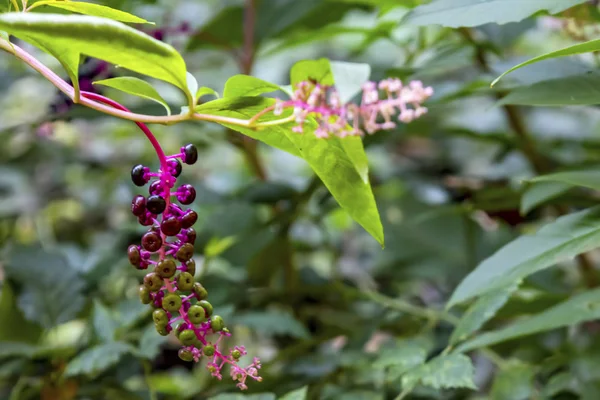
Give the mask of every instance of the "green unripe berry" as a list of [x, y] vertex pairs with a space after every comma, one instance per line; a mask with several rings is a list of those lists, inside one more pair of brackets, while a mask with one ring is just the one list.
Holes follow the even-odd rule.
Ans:
[[167, 329], [167, 325], [161, 325], [155, 324], [155, 328], [158, 333], [162, 336], [166, 336], [170, 333], [169, 332]]
[[174, 293], [169, 293], [171, 294], [166, 295], [162, 301], [162, 307], [166, 310], [170, 312], [177, 312], [180, 308], [182, 304], [182, 301], [180, 296]]
[[194, 278], [190, 273], [186, 272], [181, 272], [183, 273], [180, 273], [177, 279], [177, 288], [182, 291], [188, 291], [192, 289], [194, 284]]
[[211, 317], [211, 329], [215, 332], [220, 332], [224, 327], [224, 321], [221, 316], [216, 315]]
[[150, 291], [147, 287], [143, 286], [141, 286], [140, 285], [138, 294], [141, 302], [144, 304], [149, 304], [152, 300], [150, 296]]
[[195, 332], [191, 329], [186, 329], [179, 334], [179, 339], [184, 346], [189, 346], [195, 343], [196, 337], [196, 336]]
[[175, 275], [176, 271], [176, 265], [174, 261], [169, 259], [165, 259], [167, 260], [163, 260], [159, 261], [154, 270], [160, 277], [165, 278], [170, 278]]
[[184, 243], [178, 250], [175, 255], [178, 260], [182, 262], [186, 262], [192, 258], [194, 253], [194, 247], [193, 245], [189, 243]]
[[157, 309], [153, 311], [152, 316], [153, 320], [156, 325], [167, 325], [169, 320], [166, 311], [162, 309]]
[[194, 305], [189, 308], [188, 313], [189, 320], [194, 324], [199, 324], [205, 321], [206, 319], [206, 313], [203, 307], [202, 307], [198, 305]]
[[209, 357], [214, 355], [215, 351], [215, 350], [214, 346], [210, 345], [206, 345], [205, 347], [204, 345], [203, 351], [204, 355], [209, 356]]
[[188, 362], [193, 361], [194, 357], [192, 352], [188, 349], [182, 348], [178, 351], [178, 355], [181, 360], [186, 361]]
[[208, 293], [201, 283], [197, 282], [193, 284], [192, 290], [198, 300], [204, 300], [208, 297]]
[[211, 303], [205, 300], [202, 300], [198, 302], [197, 305], [202, 307], [205, 311], [206, 317], [210, 317], [212, 315], [213, 311], [213, 307]]
[[145, 286], [149, 291], [154, 292], [158, 291], [162, 287], [163, 281], [161, 277], [156, 274], [157, 273], [152, 272], [145, 275], [143, 282]]
[[236, 360], [238, 360], [241, 356], [241, 352], [238, 350], [233, 350], [231, 353], [232, 357]]
[[192, 259], [190, 259], [186, 264], [187, 272], [191, 274], [193, 276], [195, 276], [196, 270], [196, 264], [194, 260]]

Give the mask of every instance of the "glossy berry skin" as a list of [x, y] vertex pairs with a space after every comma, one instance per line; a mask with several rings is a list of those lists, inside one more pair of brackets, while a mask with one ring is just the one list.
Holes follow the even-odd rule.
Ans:
[[210, 345], [206, 345], [205, 347], [204, 345], [203, 351], [204, 355], [208, 356], [209, 357], [214, 355], [215, 351], [215, 350], [214, 346]]
[[167, 325], [169, 321], [169, 319], [165, 310], [161, 309], [157, 309], [153, 311], [152, 316], [153, 320], [156, 325]]
[[190, 228], [186, 230], [186, 242], [189, 243], [193, 245], [195, 243], [197, 235], [197, 234], [195, 230], [196, 229]]
[[186, 272], [188, 272], [192, 277], [195, 275], [196, 271], [196, 264], [194, 260], [192, 259], [191, 259], [185, 264], [186, 266]]
[[159, 325], [155, 324], [155, 328], [158, 333], [162, 336], [167, 336], [170, 332], [172, 330], [170, 326], [168, 325]]
[[140, 266], [141, 261], [141, 257], [140, 252], [138, 247], [134, 245], [130, 245], [127, 252], [129, 261], [132, 265], [137, 267]]
[[186, 329], [180, 333], [178, 337], [182, 344], [189, 346], [193, 344], [196, 340], [196, 336], [195, 332], [191, 329]]
[[197, 222], [198, 216], [196, 212], [190, 209], [184, 212], [184, 213], [181, 217], [181, 227], [184, 229], [190, 228]]
[[164, 198], [158, 195], [152, 195], [147, 199], [146, 203], [146, 207], [148, 211], [149, 211], [153, 214], [160, 214], [165, 210], [166, 206], [166, 202]]
[[159, 261], [155, 268], [155, 271], [160, 277], [165, 278], [170, 278], [175, 275], [176, 271], [176, 266], [173, 260], [167, 259]]
[[150, 291], [147, 287], [143, 286], [140, 286], [138, 293], [140, 300], [142, 303], [143, 304], [149, 304], [152, 300], [150, 296]]
[[[194, 296], [199, 300], [204, 300], [208, 297], [208, 293], [201, 283], [197, 282], [195, 282], [192, 288], [192, 292], [196, 295]], [[211, 309], [212, 311], [212, 307], [211, 305]]]
[[159, 234], [155, 232], [151, 231], [144, 234], [142, 238], [141, 243], [144, 249], [151, 252], [155, 252], [159, 250], [162, 246], [163, 242]]
[[241, 356], [241, 352], [238, 350], [233, 350], [231, 353], [232, 357], [236, 360], [238, 360]]
[[133, 199], [131, 205], [131, 210], [133, 215], [138, 216], [138, 217], [143, 215], [146, 211], [146, 201], [145, 197], [140, 195], [136, 195]]
[[174, 293], [169, 293], [171, 294], [166, 295], [162, 301], [162, 307], [166, 310], [173, 313], [173, 312], [177, 312], [181, 307], [182, 303], [181, 297], [178, 295]]
[[178, 159], [171, 159], [169, 160], [168, 161], [169, 171], [172, 176], [177, 177], [181, 174], [182, 170], [182, 166]]
[[150, 195], [158, 195], [162, 193], [162, 184], [160, 180], [154, 180], [150, 185], [148, 190]]
[[192, 165], [197, 162], [198, 156], [198, 152], [196, 147], [192, 144], [187, 144], [182, 150], [183, 158], [182, 158], [184, 163], [190, 165]]
[[180, 273], [177, 279], [177, 288], [182, 291], [187, 291], [191, 290], [194, 284], [194, 278], [190, 273], [186, 272], [181, 272], [183, 273]]
[[205, 321], [206, 319], [206, 315], [205, 311], [203, 307], [196, 305], [192, 305], [188, 311], [188, 316], [190, 321], [194, 324], [199, 324]]
[[182, 348], [178, 351], [178, 355], [181, 360], [189, 362], [193, 361], [194, 359], [193, 353], [189, 350], [184, 348]]
[[177, 250], [177, 251], [175, 255], [178, 260], [182, 262], [186, 262], [191, 259], [194, 253], [194, 248], [192, 244], [187, 243], [183, 245]]
[[192, 185], [186, 184], [181, 186], [178, 190], [177, 198], [180, 203], [186, 205], [193, 203], [196, 197], [196, 193], [195, 189]]
[[149, 291], [154, 292], [159, 291], [162, 286], [163, 282], [162, 278], [155, 273], [151, 272], [153, 273], [148, 273], [144, 278], [144, 285]]
[[209, 317], [211, 316], [213, 312], [213, 308], [212, 304], [205, 300], [202, 300], [198, 302], [197, 305], [202, 307], [203, 308], [204, 308], [206, 316]]
[[138, 222], [143, 226], [150, 226], [154, 223], [153, 218], [155, 216], [146, 213], [138, 217]]
[[213, 332], [220, 332], [224, 327], [224, 321], [221, 316], [216, 315], [211, 317], [211, 323], [210, 325]]
[[161, 231], [167, 236], [174, 236], [178, 234], [183, 226], [178, 218], [174, 216], [169, 216], [171, 217], [164, 218], [161, 224]]
[[140, 164], [133, 166], [131, 173], [131, 178], [133, 182], [136, 186], [144, 186], [148, 181], [144, 176], [146, 171], [144, 166]]

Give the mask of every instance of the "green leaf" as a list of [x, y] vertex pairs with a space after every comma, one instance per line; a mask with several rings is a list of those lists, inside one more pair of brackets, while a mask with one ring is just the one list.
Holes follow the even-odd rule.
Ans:
[[16, 247], [11, 250], [5, 269], [7, 276], [20, 284], [23, 288], [18, 300], [19, 306], [28, 320], [39, 324], [46, 329], [68, 321], [74, 318], [84, 306], [85, 302], [83, 291], [85, 284], [80, 276], [66, 261], [61, 254], [46, 252], [40, 247], [30, 247]]
[[249, 312], [237, 315], [234, 319], [234, 323], [247, 326], [260, 333], [268, 335], [288, 335], [300, 339], [308, 339], [310, 336], [304, 325], [299, 322], [288, 312], [276, 310], [271, 311], [255, 312]]
[[555, 51], [530, 59], [511, 68], [502, 74], [492, 82], [491, 86], [494, 86], [498, 81], [511, 72], [523, 67], [529, 65], [545, 60], [579, 54], [593, 52], [600, 50], [600, 39], [598, 39], [574, 45]]
[[308, 388], [309, 387], [305, 386], [301, 388], [294, 391], [290, 392], [279, 398], [279, 400], [305, 400], [307, 397], [308, 392]]
[[214, 237], [209, 240], [204, 249], [204, 256], [207, 258], [213, 258], [218, 256], [229, 248], [236, 243], [236, 236], [227, 236], [229, 237], [219, 238]]
[[561, 217], [555, 221], [546, 225], [533, 235], [524, 235], [503, 247], [490, 257], [485, 260], [459, 284], [448, 303], [449, 307], [495, 289], [517, 282], [529, 275], [585, 252], [600, 246], [600, 206], [589, 209]]
[[152, 85], [145, 81], [134, 77], [118, 77], [97, 81], [92, 84], [101, 85], [113, 88], [132, 95], [148, 99], [156, 102], [162, 105], [166, 110], [168, 115], [171, 115], [171, 111], [167, 103], [160, 95]]
[[568, 191], [572, 186], [568, 184], [560, 182], [541, 182], [537, 183], [531, 183], [525, 190], [522, 196], [520, 208], [520, 214], [525, 215], [538, 206]]
[[422, 26], [435, 24], [453, 28], [462, 27], [472, 27], [490, 23], [503, 24], [522, 20], [539, 11], [545, 10], [552, 14], [560, 12], [576, 5], [583, 3], [587, 0], [519, 0], [515, 2], [511, 0], [433, 0], [432, 2], [414, 8], [403, 20], [405, 24]]
[[412, 388], [419, 384], [437, 389], [462, 388], [476, 389], [473, 379], [474, 375], [474, 368], [470, 359], [466, 356], [462, 354], [451, 354], [436, 357], [427, 363], [411, 370], [402, 377], [402, 385], [404, 389]]
[[243, 7], [234, 6], [224, 8], [207, 23], [200, 28], [195, 34], [191, 36], [186, 49], [190, 51], [206, 47], [230, 49], [240, 47], [243, 43], [243, 21], [244, 11]]
[[340, 96], [342, 103], [347, 103], [358, 93], [362, 90], [362, 85], [369, 80], [371, 72], [371, 68], [369, 64], [344, 62], [338, 61], [330, 61], [330, 67], [333, 75], [336, 88]]
[[564, 183], [573, 186], [580, 186], [596, 190], [600, 190], [600, 169], [591, 169], [587, 170], [580, 170], [560, 172], [536, 177], [529, 181], [533, 183], [542, 182], [553, 182]]
[[600, 104], [600, 74], [587, 74], [575, 76], [563, 77], [546, 81], [542, 81], [526, 87], [520, 87], [512, 91], [498, 102], [497, 105], [511, 104], [522, 105], [545, 106], [584, 105], [593, 105]]
[[[41, 327], [25, 319], [22, 312], [17, 306], [17, 300], [11, 283], [4, 279], [1, 290], [0, 303], [0, 341], [13, 341], [33, 343], [37, 342], [42, 333]], [[19, 326], [19, 330], [14, 328]], [[2, 351], [0, 348], [0, 355]]]
[[392, 377], [396, 379], [405, 373], [418, 367], [424, 363], [427, 357], [429, 345], [425, 341], [409, 340], [400, 343], [396, 348], [386, 348], [378, 358], [373, 362], [373, 367], [387, 369]]
[[331, 86], [335, 84], [335, 83], [329, 60], [324, 58], [316, 60], [303, 60], [294, 64], [290, 71], [290, 79], [292, 85], [296, 85], [302, 81], [315, 80], [321, 84]]
[[160, 352], [160, 347], [168, 341], [168, 337], [162, 336], [157, 333], [155, 328], [153, 324], [150, 324], [143, 332], [140, 339], [139, 343], [139, 347], [135, 355], [152, 360], [157, 357]]
[[219, 96], [218, 92], [211, 88], [203, 86], [198, 89], [195, 96], [196, 100], [198, 100], [202, 97], [208, 95], [212, 95], [216, 97], [218, 100]]
[[504, 368], [500, 369], [494, 380], [491, 391], [491, 400], [526, 400], [531, 398], [534, 392], [533, 380], [536, 373], [536, 368], [530, 365], [522, 363], [518, 362], [512, 362]]
[[93, 323], [94, 329], [99, 338], [104, 342], [113, 342], [115, 335], [115, 333], [119, 326], [117, 321], [114, 317], [109, 309], [102, 304], [99, 300], [95, 299], [94, 301], [93, 316]]
[[78, 1], [48, 1], [44, 5], [91, 16], [101, 17], [128, 23], [145, 23], [154, 24], [146, 20], [126, 12], [115, 9], [102, 5]]
[[493, 318], [497, 311], [507, 302], [511, 295], [517, 288], [518, 284], [513, 284], [506, 287], [495, 290], [488, 293], [481, 297], [472, 305], [469, 308], [463, 316], [453, 332], [449, 343], [453, 345], [466, 339], [473, 333], [481, 328], [485, 322]]
[[113, 342], [96, 346], [85, 350], [69, 362], [64, 372], [66, 376], [85, 375], [93, 377], [113, 366], [120, 360], [122, 356], [135, 350], [128, 344], [121, 342]]
[[583, 322], [600, 318], [600, 289], [595, 289], [574, 296], [563, 302], [541, 313], [519, 321], [499, 330], [485, 333], [459, 346], [456, 350], [458, 352], [464, 352], [483, 347], [485, 347], [520, 337], [563, 327], [576, 325]]
[[273, 84], [252, 76], [244, 75], [235, 75], [228, 79], [225, 85], [223, 95], [224, 98], [251, 96], [257, 96], [261, 94], [282, 90], [278, 85]]
[[122, 23], [98, 17], [89, 16], [30, 13], [6, 13], [0, 15], [0, 28], [21, 39], [42, 45], [46, 49], [67, 49], [72, 53], [83, 54], [110, 62], [126, 69], [174, 84], [181, 89], [191, 98], [191, 94], [187, 93], [186, 65], [183, 59], [174, 48]]

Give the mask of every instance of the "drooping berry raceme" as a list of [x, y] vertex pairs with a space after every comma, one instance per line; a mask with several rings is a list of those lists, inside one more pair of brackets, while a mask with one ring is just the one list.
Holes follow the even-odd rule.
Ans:
[[280, 115], [285, 108], [293, 108], [293, 113], [297, 125], [292, 128], [293, 132], [302, 133], [306, 122], [309, 117], [314, 117], [319, 125], [314, 134], [320, 138], [327, 138], [333, 135], [340, 137], [372, 134], [381, 130], [389, 130], [395, 128], [397, 124], [394, 119], [397, 113], [397, 121], [404, 123], [409, 123], [425, 114], [428, 110], [421, 104], [433, 95], [433, 89], [429, 87], [424, 87], [421, 81], [412, 81], [406, 86], [398, 79], [384, 79], [378, 83], [369, 81], [362, 86], [362, 96], [360, 104], [350, 103], [343, 104], [337, 91], [334, 87], [320, 84], [312, 81], [304, 81], [297, 84], [290, 100], [286, 101], [278, 100], [273, 109], [274, 114]]
[[[136, 269], [148, 270], [139, 289], [141, 303], [148, 304], [154, 309], [152, 316], [157, 332], [161, 335], [175, 334], [183, 346], [179, 349], [179, 357], [185, 361], [196, 361], [207, 360], [207, 368], [212, 376], [222, 380], [222, 369], [228, 364], [230, 368], [230, 375], [240, 389], [247, 389], [248, 379], [261, 381], [258, 371], [261, 366], [259, 359], [254, 358], [251, 364], [243, 368], [238, 365], [240, 357], [247, 354], [243, 346], [237, 346], [227, 352], [222, 349], [222, 340], [230, 335], [222, 317], [214, 314], [213, 306], [207, 301], [208, 293], [201, 283], [195, 281], [194, 276], [196, 268], [193, 258], [196, 233], [193, 227], [198, 218], [197, 212], [185, 207], [196, 199], [196, 192], [193, 186], [188, 184], [178, 185], [177, 181], [182, 171], [182, 163], [190, 166], [198, 160], [197, 148], [191, 144], [182, 147], [178, 153], [166, 157], [154, 136], [144, 124], [136, 122], [154, 146], [160, 162], [160, 168], [154, 172], [148, 166], [137, 165], [132, 168], [131, 179], [136, 186], [149, 188], [147, 195], [137, 195], [132, 199], [131, 210], [141, 225], [148, 227], [147, 232], [142, 236], [140, 245], [130, 245], [127, 251], [128, 260]], [[82, 95], [123, 110], [127, 109], [118, 103], [97, 94], [81, 91]]]

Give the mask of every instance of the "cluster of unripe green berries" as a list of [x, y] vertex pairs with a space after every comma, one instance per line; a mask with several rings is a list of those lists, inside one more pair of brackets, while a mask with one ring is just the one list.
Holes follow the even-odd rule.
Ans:
[[[183, 345], [178, 354], [182, 360], [199, 362], [202, 357], [208, 360], [207, 367], [213, 376], [221, 379], [221, 369], [226, 364], [230, 365], [232, 378], [238, 382], [238, 387], [245, 390], [247, 377], [260, 381], [258, 374], [260, 363], [258, 359], [254, 359], [252, 364], [245, 368], [238, 367], [237, 362], [246, 352], [242, 346], [237, 346], [226, 355], [218, 348], [222, 338], [230, 335], [222, 318], [213, 314], [213, 306], [207, 300], [208, 292], [199, 282], [195, 282], [196, 265], [193, 258], [196, 233], [193, 227], [199, 216], [191, 209], [183, 209], [180, 205], [189, 205], [196, 199], [196, 192], [192, 185], [185, 184], [172, 191], [182, 170], [182, 162], [189, 165], [194, 164], [198, 158], [197, 148], [190, 144], [181, 148], [180, 153], [166, 157], [159, 171], [153, 172], [147, 167], [140, 165], [133, 166], [131, 177], [134, 184], [141, 187], [149, 184], [148, 196], [137, 195], [132, 199], [131, 210], [141, 225], [148, 227], [148, 231], [142, 236], [141, 245], [130, 245], [127, 252], [130, 263], [136, 268], [142, 270], [152, 269], [144, 277], [138, 292], [141, 302], [149, 305], [154, 309], [152, 316], [156, 330], [161, 335], [169, 335], [172, 331]], [[210, 342], [210, 335], [218, 334], [216, 341]]]

